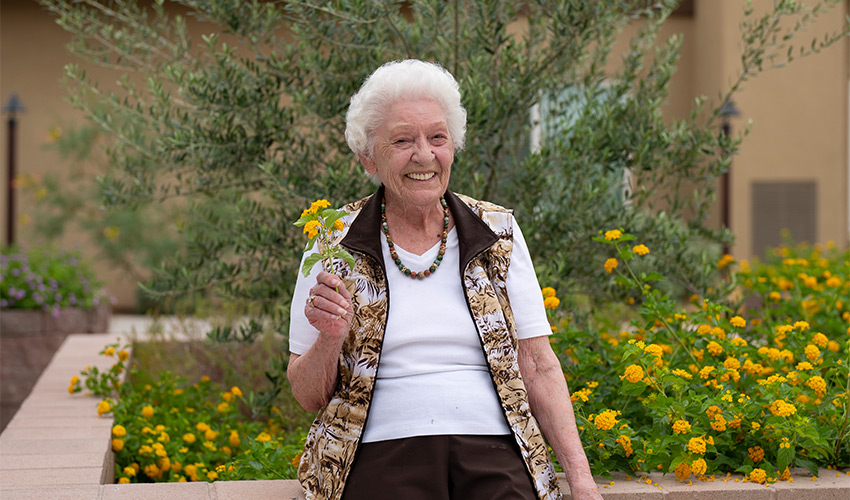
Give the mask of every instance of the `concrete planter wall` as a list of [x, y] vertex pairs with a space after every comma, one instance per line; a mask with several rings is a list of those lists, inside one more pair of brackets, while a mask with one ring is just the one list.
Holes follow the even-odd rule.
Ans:
[[0, 388], [0, 432], [6, 426], [37, 380], [39, 375], [68, 335], [72, 333], [102, 333], [108, 331], [111, 314], [111, 306], [107, 303], [91, 310], [72, 308], [61, 308], [57, 316], [40, 310], [27, 310], [5, 309], [0, 312], [0, 378], [3, 382]]
[[[107, 344], [117, 342], [117, 335], [70, 335], [52, 360], [18, 413], [0, 437], [0, 499], [145, 500], [178, 498], [182, 500], [300, 500], [305, 498], [297, 481], [246, 481], [201, 483], [111, 484], [115, 460], [110, 448], [112, 417], [96, 417], [97, 398], [67, 394], [68, 380], [88, 364], [108, 369], [110, 360], [96, 354]], [[692, 485], [680, 483], [673, 476], [656, 473], [627, 480], [623, 474], [615, 474], [613, 479], [598, 478], [597, 482], [605, 500], [745, 500], [850, 500], [850, 471], [835, 471], [822, 469], [816, 482], [802, 470], [793, 471], [794, 482], [784, 482], [766, 486], [741, 482], [741, 476], [720, 477], [704, 482], [694, 480]]]

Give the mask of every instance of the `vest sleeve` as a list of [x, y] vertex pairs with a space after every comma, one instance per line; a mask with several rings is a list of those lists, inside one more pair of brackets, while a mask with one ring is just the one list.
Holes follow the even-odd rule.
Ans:
[[527, 245], [516, 219], [511, 216], [513, 227], [513, 247], [506, 282], [507, 291], [517, 330], [517, 339], [523, 339], [552, 334], [545, 310], [541, 291]]

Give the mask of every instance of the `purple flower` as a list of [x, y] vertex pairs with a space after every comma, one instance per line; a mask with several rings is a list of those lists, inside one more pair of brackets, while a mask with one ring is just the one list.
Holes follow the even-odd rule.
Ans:
[[54, 318], [58, 318], [60, 309], [58, 305], [54, 305], [51, 314]]
[[78, 260], [73, 256], [72, 255], [69, 259], [69, 264], [72, 266], [77, 266], [78, 264]]
[[57, 302], [57, 303], [62, 301], [62, 294], [60, 293], [56, 293], [54, 296], [54, 301]]
[[[38, 304], [43, 304], [44, 302], [42, 296], [37, 292], [33, 294], [33, 300]], [[22, 297], [17, 297], [20, 298]]]
[[70, 292], [68, 297], [70, 305], [76, 305], [77, 301], [77, 299], [74, 293], [72, 292]]
[[4, 308], [10, 305], [8, 301], [4, 299], [0, 299], [0, 308]]
[[93, 304], [96, 308], [99, 304], [99, 297], [94, 297], [93, 302]]
[[12, 276], [14, 276], [16, 277], [20, 275], [21, 271], [19, 268], [13, 268], [11, 272]]

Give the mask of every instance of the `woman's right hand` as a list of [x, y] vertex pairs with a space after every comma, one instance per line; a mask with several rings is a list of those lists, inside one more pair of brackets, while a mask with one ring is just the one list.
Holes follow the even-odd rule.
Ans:
[[317, 282], [310, 290], [304, 311], [305, 315], [312, 326], [319, 330], [320, 335], [326, 335], [333, 338], [344, 338], [348, 333], [353, 317], [353, 307], [351, 297], [342, 280], [333, 274], [322, 271], [317, 276]]

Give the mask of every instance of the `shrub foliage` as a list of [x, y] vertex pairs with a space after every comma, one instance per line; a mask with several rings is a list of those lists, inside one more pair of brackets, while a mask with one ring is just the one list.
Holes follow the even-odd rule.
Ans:
[[[116, 69], [123, 75], [112, 88], [90, 77], [80, 64], [66, 66], [71, 98], [108, 137], [112, 166], [99, 184], [108, 207], [143, 207], [179, 197], [185, 212], [175, 222], [184, 250], [162, 263], [148, 289], [158, 295], [211, 290], [262, 305], [264, 313], [283, 320], [301, 253], [298, 231], [291, 223], [311, 200], [326, 198], [338, 205], [368, 194], [372, 189], [343, 140], [343, 120], [349, 97], [376, 66], [393, 59], [420, 58], [440, 62], [458, 78], [469, 117], [467, 148], [456, 156], [451, 189], [514, 207], [542, 276], [562, 289], [598, 297], [609, 293], [591, 238], [599, 227], [628, 227], [655, 249], [652, 258], [668, 278], [691, 292], [705, 291], [712, 277], [716, 252], [732, 235], [707, 226], [707, 211], [715, 197], [715, 179], [725, 172], [742, 139], [719, 134], [725, 103], [747, 80], [762, 71], [832, 45], [844, 32], [797, 46], [791, 42], [837, 0], [825, 0], [812, 7], [784, 0], [762, 15], [749, 9], [741, 26], [741, 74], [720, 97], [697, 99], [689, 116], [663, 120], [661, 112], [679, 56], [681, 35], [661, 39], [658, 32], [678, 5], [678, 0], [559, 1], [383, 1], [281, 2], [219, 0], [184, 0], [167, 9], [161, 0], [144, 7], [131, 0], [87, 1], [39, 0], [73, 36], [69, 49], [86, 61]], [[612, 65], [612, 49], [630, 23], [638, 27], [620, 61]]]

